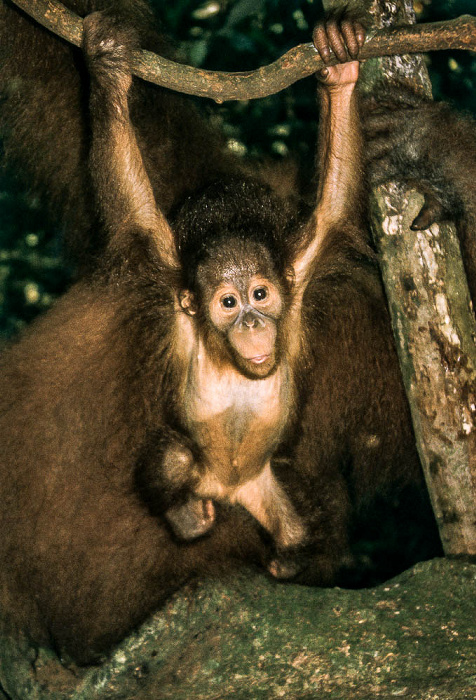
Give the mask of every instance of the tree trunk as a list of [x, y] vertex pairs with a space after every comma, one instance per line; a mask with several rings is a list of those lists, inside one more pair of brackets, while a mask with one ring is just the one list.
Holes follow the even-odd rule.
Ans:
[[[412, 232], [409, 227], [421, 207], [423, 197], [414, 191], [410, 191], [395, 183], [389, 183], [372, 194], [372, 227], [377, 247], [404, 381], [412, 414], [417, 445], [445, 553], [454, 556], [476, 555], [476, 349], [474, 340], [476, 331], [456, 230], [453, 224], [434, 224], [426, 231]], [[371, 91], [384, 79], [409, 80], [427, 94], [432, 91], [422, 56], [401, 56], [368, 60], [362, 69], [362, 90]], [[411, 0], [386, 1], [371, 0], [367, 8], [376, 28], [390, 26], [396, 22], [415, 22]], [[326, 4], [343, 5], [336, 2]]]

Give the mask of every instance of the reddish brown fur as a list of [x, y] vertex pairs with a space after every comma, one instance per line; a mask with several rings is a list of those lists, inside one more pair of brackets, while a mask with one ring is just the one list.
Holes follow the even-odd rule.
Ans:
[[469, 115], [456, 113], [448, 104], [436, 103], [417, 95], [409, 85], [403, 84], [380, 89], [381, 97], [378, 102], [368, 99], [363, 103], [364, 125], [369, 140], [368, 159], [372, 165], [371, 172], [373, 182], [377, 183], [394, 179], [419, 187], [427, 197], [428, 212], [424, 209], [414, 224], [414, 228], [423, 228], [436, 220], [450, 219], [457, 223], [471, 296], [476, 299], [476, 238], [474, 234], [476, 221], [476, 198], [474, 194], [474, 180], [476, 169], [476, 125]]
[[[95, 260], [88, 250], [82, 260], [83, 278], [4, 358], [0, 382], [1, 490], [2, 496], [0, 560], [0, 606], [14, 628], [26, 630], [36, 642], [53, 644], [84, 662], [93, 659], [141, 621], [190, 575], [228, 570], [237, 560], [267, 561], [268, 553], [251, 518], [242, 509], [222, 508], [208, 537], [191, 543], [176, 543], [155, 510], [153, 477], [138, 467], [154, 462], [161, 444], [169, 447], [177, 437], [176, 387], [181, 384], [186, 354], [181, 346], [170, 352], [170, 330], [175, 314], [170, 290], [191, 284], [159, 261], [149, 236], [138, 230], [132, 242], [127, 232]], [[330, 230], [304, 295], [302, 320], [296, 319], [285, 337], [290, 347], [294, 334], [303, 343], [296, 376], [296, 401], [289, 402], [290, 426], [273, 460], [273, 472], [312, 532], [311, 562], [302, 578], [317, 583], [332, 582], [346, 552], [349, 522], [356, 503], [379, 487], [419, 479], [418, 461], [377, 267], [368, 243], [362, 190], [335, 192], [350, 221]], [[81, 100], [80, 75], [71, 51], [31, 24], [6, 3], [0, 8], [3, 96], [2, 123], [10, 132], [6, 147], [11, 161], [19, 162], [27, 178], [70, 223], [72, 255], [84, 247], [85, 235], [97, 251], [97, 217], [88, 202], [91, 187], [83, 163], [87, 145], [87, 123]], [[221, 151], [219, 140], [203, 127], [189, 103], [150, 86], [136, 85], [130, 102], [140, 148], [158, 205], [168, 214], [191, 191], [244, 168]], [[243, 210], [253, 208], [262, 228], [276, 232], [272, 245], [283, 280], [299, 227], [294, 203], [287, 199], [274, 205], [272, 195], [260, 193], [255, 205], [240, 197], [236, 190], [232, 199], [212, 202], [224, 228]], [[123, 23], [139, 26], [144, 47], [160, 47], [140, 2], [119, 2], [116, 9]], [[178, 241], [186, 241], [186, 231], [205, 229], [211, 194], [204, 197], [202, 210], [183, 207], [175, 225]], [[94, 3], [69, 0], [66, 4], [86, 14]], [[8, 90], [18, 76], [31, 78], [19, 91]], [[354, 163], [355, 184], [362, 183]], [[266, 226], [258, 216], [265, 211]]]
[[[75, 263], [89, 268], [92, 254], [101, 249], [101, 242], [88, 173], [84, 166], [88, 156], [87, 89], [87, 75], [79, 51], [56, 39], [6, 0], [0, 4], [0, 63], [2, 67], [1, 96], [7, 99], [2, 102], [2, 131], [7, 162], [19, 166], [28, 184], [41, 196], [50, 210], [54, 221], [63, 220], [66, 224], [66, 250]], [[133, 120], [137, 127], [147, 170], [151, 179], [156, 199], [166, 214], [188, 193], [215, 179], [228, 170], [230, 160], [223, 147], [223, 139], [209, 128], [199, 116], [192, 102], [174, 94], [136, 80], [131, 101]], [[64, 4], [82, 16], [94, 10], [113, 6], [115, 16], [121, 24], [133, 24], [139, 35], [142, 47], [166, 55], [171, 54], [167, 44], [155, 28], [150, 9], [145, 0], [117, 0], [112, 4], [107, 0], [68, 0]], [[90, 235], [94, 229], [93, 241]]]
[[[144, 367], [148, 357], [139, 350], [131, 363], [131, 353], [148, 340], [138, 333], [121, 301], [124, 288], [116, 293], [90, 282], [78, 284], [7, 356], [2, 375], [1, 412], [3, 469], [8, 463], [9, 473], [2, 474], [2, 525], [8, 530], [8, 538], [2, 538], [2, 583], [2, 611], [12, 611], [4, 597], [14, 598], [13, 623], [42, 643], [55, 643], [84, 661], [119, 638], [193, 573], [219, 569], [222, 562], [233, 557], [259, 558], [263, 549], [254, 529], [240, 513], [223, 514], [209, 538], [187, 546], [186, 553], [148, 511], [136, 492], [134, 475], [138, 449], [144, 441], [149, 411], [156, 402], [153, 396], [138, 396], [133, 386], [138, 380], [136, 367]], [[77, 460], [80, 454], [82, 466], [78, 469]]]

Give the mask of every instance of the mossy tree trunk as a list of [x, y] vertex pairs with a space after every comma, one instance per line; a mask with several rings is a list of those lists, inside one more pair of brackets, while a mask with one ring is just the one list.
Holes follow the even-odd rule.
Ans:
[[[426, 231], [411, 231], [409, 227], [421, 207], [423, 197], [396, 182], [378, 188], [372, 195], [372, 227], [380, 257], [382, 274], [388, 300], [403, 377], [412, 414], [417, 445], [445, 553], [449, 555], [476, 555], [476, 330], [456, 230], [452, 224], [434, 224]], [[418, 56], [404, 56], [368, 60], [362, 69], [362, 90], [371, 91], [383, 80], [402, 79], [409, 80], [427, 94], [431, 91], [427, 72], [422, 58]], [[373, 24], [379, 28], [397, 23], [415, 21], [411, 0], [369, 0], [367, 8]], [[327, 7], [345, 4], [334, 0], [326, 3]]]

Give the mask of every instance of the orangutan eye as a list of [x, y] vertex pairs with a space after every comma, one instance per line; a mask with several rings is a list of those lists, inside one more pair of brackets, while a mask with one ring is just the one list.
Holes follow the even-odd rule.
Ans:
[[229, 309], [235, 308], [237, 304], [237, 300], [235, 296], [231, 295], [227, 295], [221, 299], [221, 303], [224, 308]]
[[257, 287], [253, 292], [253, 298], [257, 301], [262, 301], [267, 298], [268, 294], [267, 288], [263, 287]]

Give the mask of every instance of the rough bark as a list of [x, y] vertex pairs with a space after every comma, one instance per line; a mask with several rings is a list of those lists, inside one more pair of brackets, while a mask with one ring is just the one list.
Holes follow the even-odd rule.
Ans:
[[[476, 366], [475, 325], [455, 226], [433, 224], [427, 231], [415, 232], [409, 228], [422, 203], [420, 195], [391, 182], [374, 193], [373, 229], [380, 256], [382, 273], [387, 294], [402, 371], [412, 414], [418, 448], [445, 553], [449, 555], [476, 555]], [[427, 72], [421, 57], [402, 56], [371, 61], [363, 70], [364, 89], [370, 90], [383, 79], [409, 79], [427, 94], [430, 88]], [[395, 2], [372, 0], [370, 12], [378, 28], [404, 20], [415, 21], [410, 0]]]
[[379, 246], [382, 272], [386, 287], [404, 379], [411, 408], [419, 451], [445, 553], [449, 555], [476, 554], [476, 437], [475, 430], [476, 396], [476, 357], [474, 341], [474, 325], [457, 236], [453, 224], [433, 224], [428, 231], [412, 232], [409, 227], [421, 207], [422, 198], [415, 192], [391, 184], [377, 189], [374, 200], [374, 227]]
[[283, 586], [251, 571], [222, 582], [200, 580], [186, 587], [135, 633], [131, 634], [101, 666], [79, 668], [64, 666], [51, 651], [29, 647], [0, 636], [0, 681], [9, 700], [280, 700], [437, 700], [474, 700], [476, 684], [476, 647], [474, 637], [476, 565], [439, 559], [421, 564], [377, 588], [358, 590], [308, 588], [291, 584]]
[[[312, 44], [303, 44], [293, 48], [275, 62], [250, 72], [232, 73], [206, 71], [179, 64], [144, 50], [136, 53], [133, 64], [134, 74], [153, 83], [185, 93], [211, 98], [218, 102], [229, 100], [259, 98], [276, 93], [295, 82], [318, 71], [324, 66]], [[396, 27], [379, 31], [369, 37], [361, 52], [363, 58], [440, 49], [476, 49], [476, 19], [468, 15], [451, 21], [414, 26]], [[81, 45], [82, 19], [55, 0], [12, 0], [15, 4], [41, 24], [76, 46]]]

